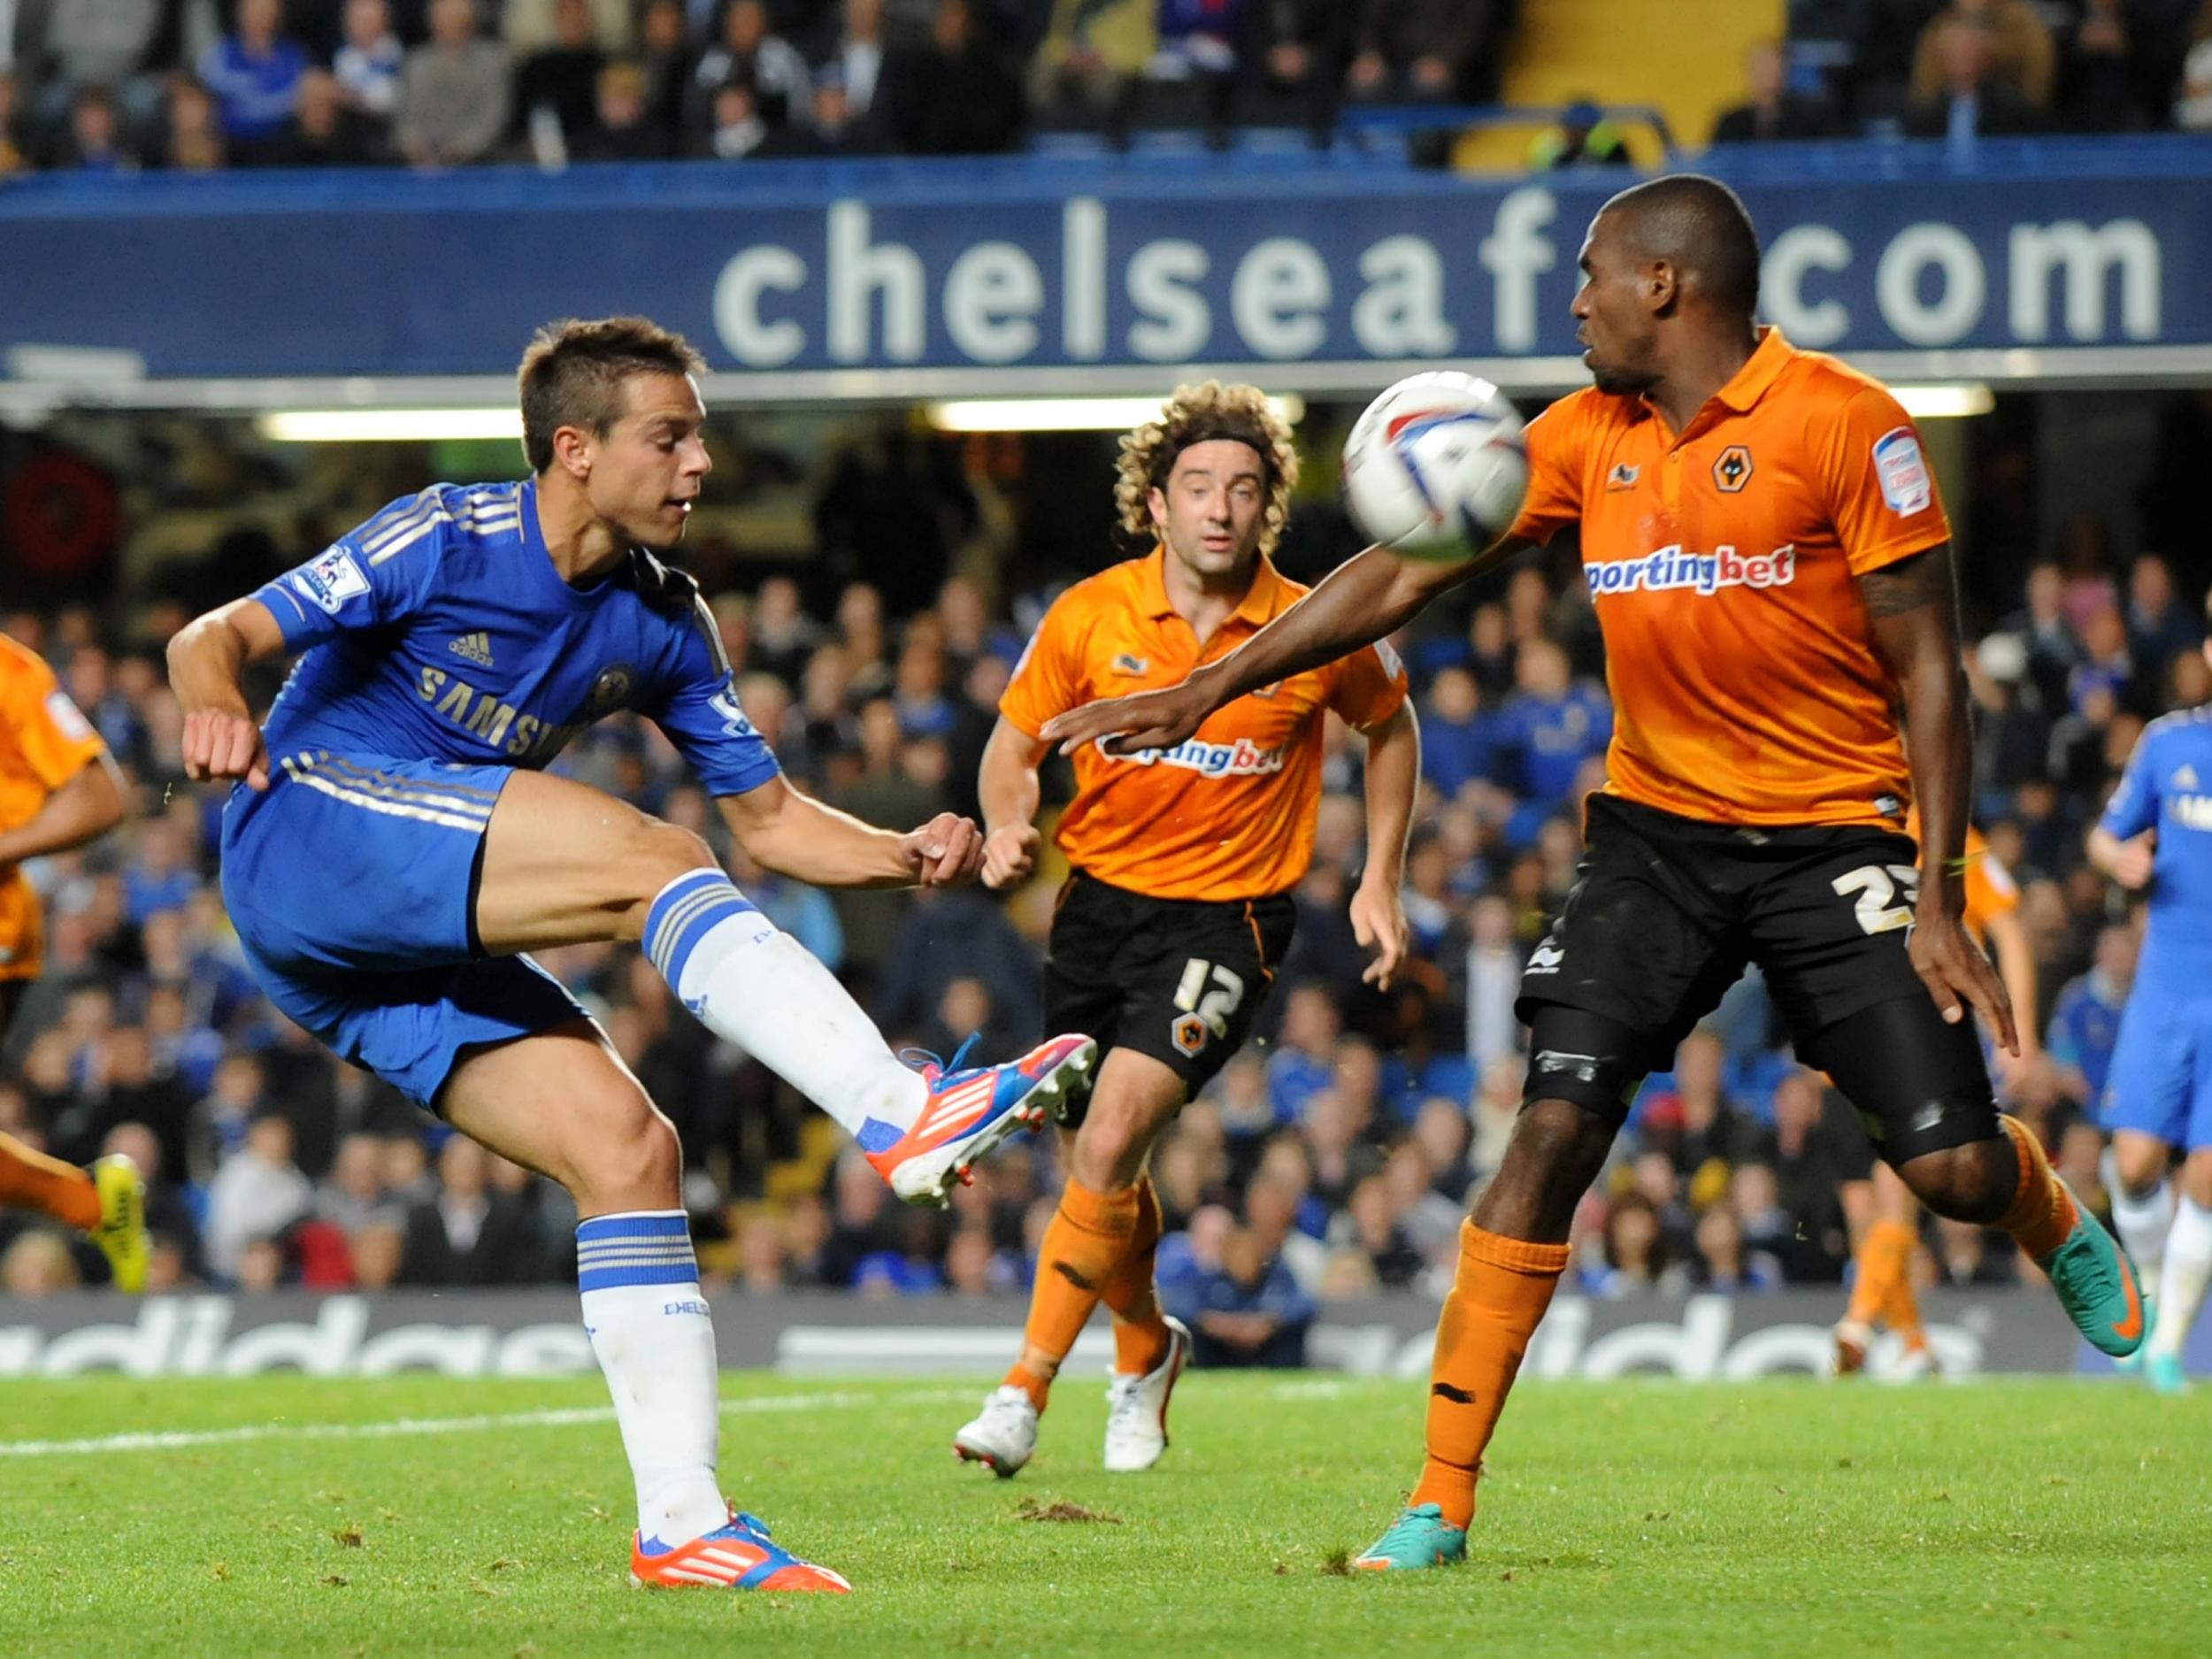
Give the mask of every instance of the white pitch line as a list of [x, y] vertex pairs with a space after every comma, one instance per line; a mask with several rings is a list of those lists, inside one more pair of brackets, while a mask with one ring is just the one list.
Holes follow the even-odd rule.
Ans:
[[[608, 1406], [436, 1418], [404, 1418], [369, 1424], [272, 1424], [205, 1430], [130, 1432], [71, 1440], [0, 1441], [0, 1457], [39, 1457], [140, 1450], [169, 1450], [273, 1440], [347, 1440], [446, 1435], [500, 1429], [580, 1425], [614, 1421], [615, 1412]], [[741, 1398], [721, 1402], [723, 1415], [785, 1412], [863, 1404], [937, 1403], [967, 1396], [949, 1391], [893, 1397], [845, 1393], [807, 1394]]]

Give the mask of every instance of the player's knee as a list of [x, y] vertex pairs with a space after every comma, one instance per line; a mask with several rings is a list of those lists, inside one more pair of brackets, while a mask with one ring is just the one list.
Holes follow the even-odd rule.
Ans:
[[1094, 1190], [1109, 1190], [1134, 1183], [1161, 1124], [1148, 1102], [1124, 1094], [1093, 1099], [1073, 1143], [1071, 1168], [1079, 1180]]
[[710, 846], [695, 833], [657, 818], [643, 818], [634, 831], [621, 866], [634, 874], [637, 885], [636, 899], [648, 902], [672, 881], [693, 871], [720, 868]]
[[2116, 1136], [2112, 1148], [2115, 1177], [2124, 1192], [2131, 1197], [2141, 1198], [2150, 1194], [2165, 1180], [2169, 1161], [2168, 1148], [2162, 1142], [2147, 1136], [2123, 1134]]
[[1604, 1162], [1617, 1133], [1612, 1124], [1600, 1112], [1586, 1103], [1558, 1098], [1542, 1098], [1525, 1103], [1515, 1128], [1514, 1141], [1548, 1186], [1571, 1187], [1578, 1198]]
[[681, 1146], [672, 1124], [640, 1094], [609, 1112], [596, 1115], [600, 1120], [584, 1151], [573, 1160], [579, 1203], [601, 1210], [673, 1209], [680, 1205]]
[[1985, 1225], [1995, 1221], [2009, 1206], [2018, 1184], [2018, 1168], [2008, 1138], [2002, 1136], [1923, 1153], [1901, 1164], [1897, 1169], [1908, 1186], [1932, 1210], [1945, 1218]]

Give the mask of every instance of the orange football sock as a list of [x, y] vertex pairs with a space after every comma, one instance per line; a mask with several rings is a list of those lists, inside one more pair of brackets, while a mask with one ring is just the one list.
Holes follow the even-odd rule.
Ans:
[[88, 1231], [97, 1226], [102, 1217], [94, 1179], [85, 1170], [50, 1156], [10, 1136], [0, 1134], [0, 1205], [34, 1210], [81, 1230]]
[[1897, 1223], [1907, 1236], [1898, 1254], [1897, 1269], [1879, 1316], [1889, 1330], [1901, 1339], [1908, 1351], [1928, 1346], [1913, 1280], [1912, 1260], [1919, 1240], [1913, 1230]]
[[2073, 1199], [2051, 1170], [2044, 1150], [2033, 1133], [2010, 1115], [2001, 1115], [2000, 1123], [2012, 1141], [2019, 1164], [2018, 1184], [2010, 1207], [1994, 1225], [2012, 1236], [2030, 1258], [2040, 1263], [2062, 1244], [2078, 1223], [2078, 1214]]
[[1489, 1233], [1470, 1220], [1462, 1225], [1460, 1262], [1438, 1328], [1426, 1421], [1425, 1458], [1411, 1504], [1438, 1503], [1448, 1524], [1463, 1528], [1471, 1521], [1481, 1459], [1530, 1339], [1548, 1307], [1569, 1257], [1569, 1247], [1520, 1240]]
[[1164, 1362], [1170, 1338], [1154, 1289], [1156, 1248], [1164, 1229], [1164, 1217], [1155, 1186], [1148, 1173], [1138, 1183], [1136, 1225], [1122, 1261], [1102, 1290], [1101, 1300], [1114, 1317], [1115, 1370], [1126, 1375], [1146, 1375]]
[[1099, 1194], [1070, 1179], [1042, 1241], [1025, 1337], [1025, 1353], [1003, 1380], [1025, 1390], [1039, 1410], [1043, 1410], [1052, 1379], [1087, 1323], [1104, 1288], [1125, 1256], [1138, 1223], [1140, 1202], [1136, 1187]]
[[[1861, 1241], [1855, 1263], [1856, 1273], [1845, 1318], [1870, 1326], [1886, 1318], [1900, 1290], [1910, 1300], [1909, 1262], [1918, 1240], [1911, 1228], [1897, 1221], [1884, 1220], [1870, 1225]], [[1912, 1323], [1917, 1325], [1916, 1308]]]

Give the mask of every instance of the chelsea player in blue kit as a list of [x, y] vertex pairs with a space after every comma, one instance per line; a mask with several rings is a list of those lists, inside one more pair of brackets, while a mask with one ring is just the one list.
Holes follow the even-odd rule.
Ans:
[[[644, 549], [678, 541], [709, 467], [693, 349], [641, 318], [541, 329], [518, 373], [529, 477], [519, 483], [436, 487], [395, 503], [308, 563], [180, 630], [168, 650], [190, 776], [237, 780], [223, 818], [223, 895], [252, 966], [273, 1003], [349, 1061], [375, 1071], [465, 1134], [562, 1184], [576, 1199], [582, 1315], [612, 1395], [640, 1504], [631, 1569], [641, 1583], [841, 1592], [841, 1577], [788, 1555], [723, 1498], [717, 1476], [716, 1347], [680, 1202], [678, 1137], [582, 1008], [523, 952], [585, 941], [636, 941], [695, 1018], [766, 1064], [847, 1127], [901, 1197], [941, 1204], [975, 1159], [1088, 1084], [1096, 1047], [1087, 1037], [1056, 1038], [1015, 1064], [963, 1071], [903, 1065], [833, 975], [745, 899], [700, 839], [589, 787], [540, 771], [579, 730], [621, 708], [653, 718], [690, 764], [751, 858], [770, 870], [831, 887], [937, 885], [972, 879], [981, 861], [976, 826], [949, 812], [906, 835], [869, 826], [794, 791], [740, 708], [717, 633], [693, 582]], [[240, 687], [244, 665], [288, 655], [301, 657], [260, 729]]]
[[[2113, 1217], [2154, 1299], [2153, 1332], [2145, 1348], [2145, 1379], [2162, 1394], [2184, 1392], [2183, 1346], [2212, 1280], [2212, 703], [2167, 714], [2146, 726], [2088, 843], [2090, 860], [2131, 891], [2147, 891], [2146, 932], [2102, 1095], [2101, 1121], [2110, 1133], [2117, 1182]], [[2176, 1149], [2184, 1156], [2173, 1192], [2167, 1187], [2168, 1166]]]

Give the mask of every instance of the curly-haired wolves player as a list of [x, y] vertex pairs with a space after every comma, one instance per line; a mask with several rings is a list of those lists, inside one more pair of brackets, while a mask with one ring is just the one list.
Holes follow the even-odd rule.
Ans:
[[[1367, 737], [1368, 863], [1349, 910], [1358, 939], [1379, 950], [1367, 974], [1386, 985], [1403, 955], [1405, 929], [1398, 887], [1418, 771], [1418, 735], [1400, 665], [1380, 645], [1257, 688], [1212, 714], [1185, 741], [1127, 756], [1091, 745], [1075, 756], [1078, 791], [1055, 837], [1073, 867], [1054, 915], [1047, 967], [1046, 1025], [1094, 1034], [1106, 1052], [1088, 1106], [1065, 1117], [1067, 1184], [1043, 1242], [1023, 1348], [1013, 1370], [954, 1440], [957, 1454], [1010, 1477], [1031, 1457], [1051, 1381], [1099, 1301], [1114, 1317], [1116, 1358], [1103, 1455], [1109, 1471], [1148, 1469], [1165, 1448], [1169, 1397], [1189, 1352], [1190, 1333], [1161, 1313], [1153, 1288], [1162, 1210], [1144, 1166], [1159, 1133], [1242, 1043], [1292, 937], [1294, 888], [1311, 860], [1325, 717], [1333, 711]], [[1306, 593], [1270, 563], [1299, 466], [1290, 434], [1256, 387], [1213, 383], [1179, 388], [1160, 416], [1123, 439], [1116, 495], [1123, 530], [1157, 540], [1150, 553], [1106, 570], [1064, 593], [1046, 615], [1008, 687], [981, 770], [986, 883], [1003, 887], [1028, 874], [1038, 843], [1040, 733], [1051, 718], [1099, 695], [1176, 680], [1235, 649]]]
[[[1086, 1082], [1097, 1048], [1087, 1037], [1048, 1041], [1018, 1064], [956, 1072], [904, 1067], [833, 975], [738, 891], [700, 839], [585, 785], [539, 772], [578, 731], [624, 707], [652, 718], [690, 763], [751, 857], [766, 868], [829, 887], [890, 887], [965, 880], [980, 866], [977, 826], [949, 813], [906, 835], [868, 826], [793, 791], [739, 705], [714, 624], [693, 582], [642, 549], [678, 541], [708, 471], [695, 352], [644, 319], [616, 319], [541, 330], [518, 373], [529, 477], [519, 483], [434, 487], [393, 504], [307, 564], [182, 629], [169, 649], [191, 775], [237, 779], [223, 817], [223, 895], [255, 972], [275, 1005], [349, 1060], [377, 1072], [474, 1140], [562, 1183], [576, 1199], [582, 1315], [613, 1397], [641, 1510], [631, 1571], [646, 1585], [844, 1591], [843, 1578], [786, 1554], [719, 1493], [716, 1348], [680, 1203], [679, 1140], [591, 1018], [523, 951], [580, 941], [636, 941], [693, 1016], [769, 1066], [847, 1127], [902, 1197], [938, 1203], [974, 1159]], [[239, 687], [244, 664], [304, 652], [260, 730]]]
[[[1555, 403], [1527, 428], [1531, 484], [1520, 519], [1493, 550], [1440, 568], [1373, 548], [1334, 572], [1279, 624], [1181, 687], [1064, 716], [1044, 737], [1153, 748], [1181, 741], [1210, 707], [1398, 628], [1439, 591], [1578, 521], [1617, 714], [1606, 791], [1587, 803], [1587, 853], [1561, 914], [1526, 965], [1518, 1011], [1532, 1028], [1525, 1101], [1505, 1159], [1464, 1229], [1459, 1270], [1437, 1331], [1424, 1468], [1409, 1504], [1359, 1565], [1417, 1568], [1463, 1559], [1484, 1447], [1564, 1264], [1572, 1210], [1604, 1160], [1641, 1076], [1661, 1064], [1750, 960], [1761, 964], [1805, 1062], [1828, 1072], [1864, 1118], [1883, 1157], [1938, 1215], [2001, 1226], [2042, 1267], [2079, 1330], [2108, 1354], [2131, 1354], [2145, 1336], [2139, 1290], [2125, 1255], [2054, 1175], [2034, 1135], [1998, 1112], [1967, 1004], [2016, 1053], [2010, 1004], [1960, 918], [1970, 744], [1947, 522], [1909, 419], [1881, 385], [1755, 323], [1760, 250], [1749, 218], [1732, 191], [1709, 179], [1678, 175], [1621, 192], [1592, 221], [1573, 307], [1596, 385]], [[1916, 796], [1924, 833], [1918, 848], [1901, 827]]]

